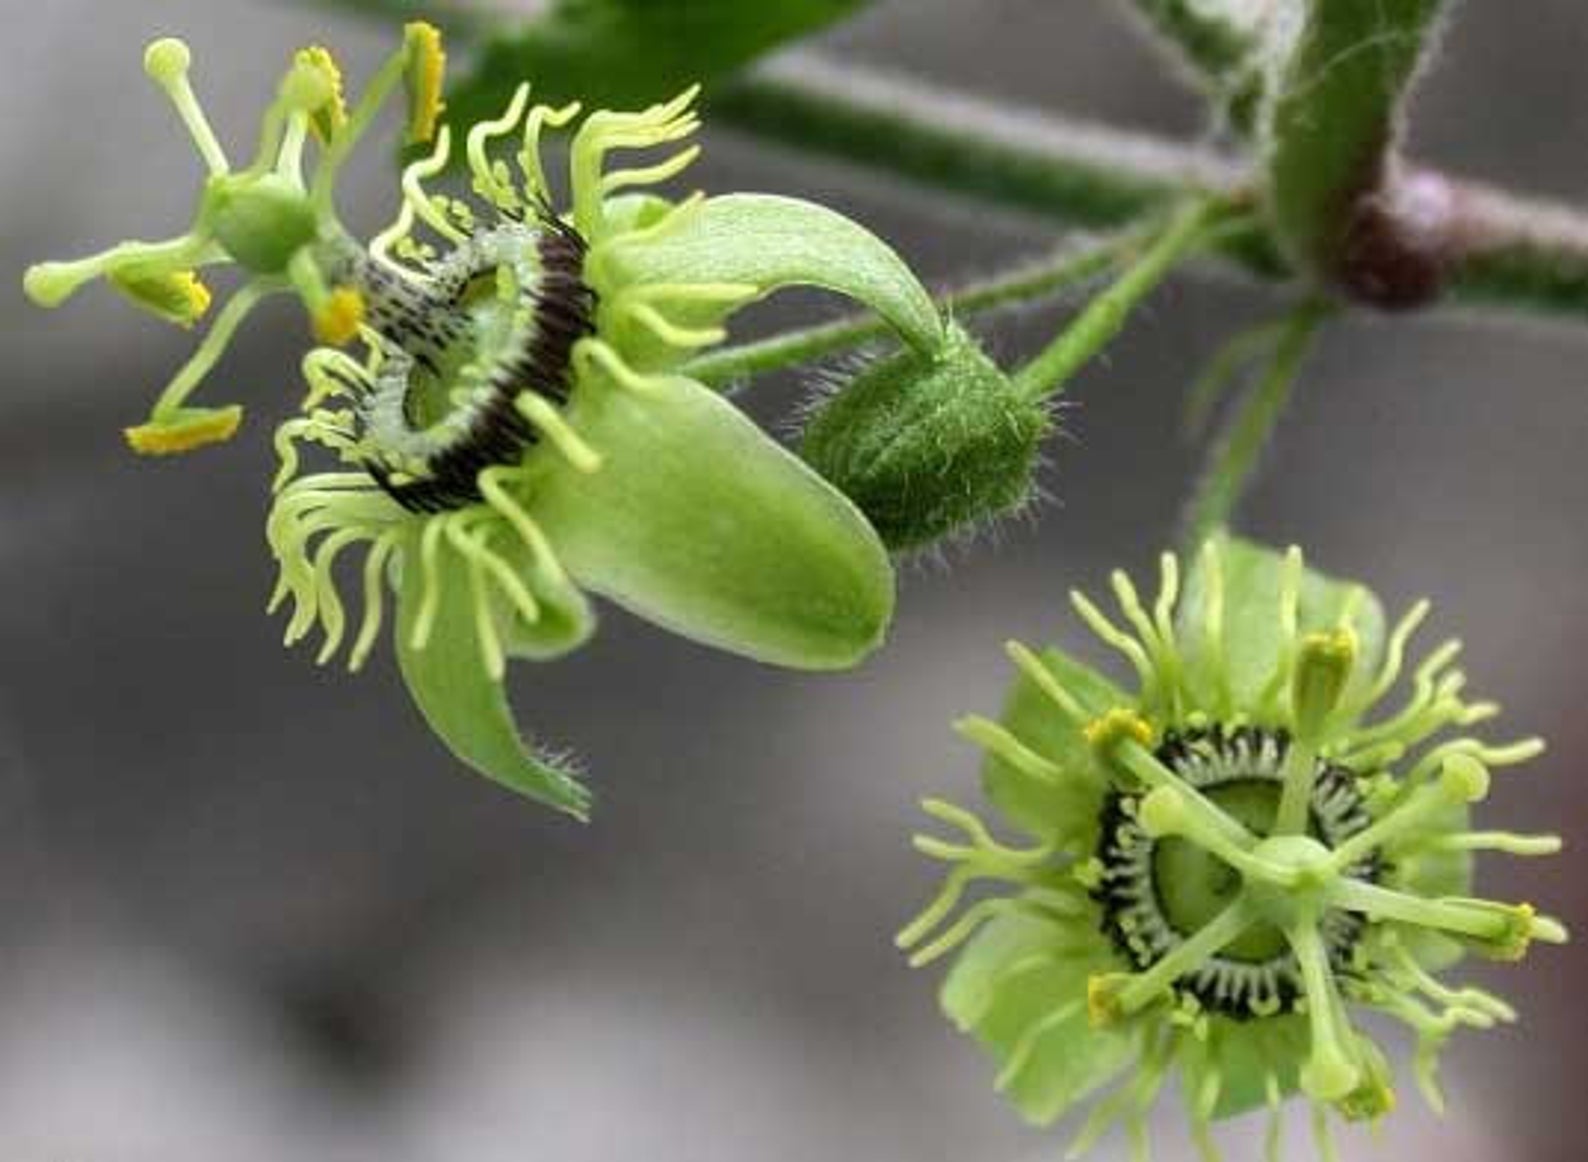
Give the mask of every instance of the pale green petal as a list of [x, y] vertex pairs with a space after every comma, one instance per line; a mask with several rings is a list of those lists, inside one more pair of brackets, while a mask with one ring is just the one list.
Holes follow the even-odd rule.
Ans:
[[[1432, 850], [1415, 842], [1429, 834], [1459, 835], [1472, 829], [1472, 809], [1467, 803], [1452, 803], [1412, 837], [1413, 850], [1405, 851], [1393, 846], [1386, 852], [1390, 867], [1388, 885], [1430, 899], [1472, 896], [1475, 858], [1472, 850]], [[1398, 938], [1424, 968], [1435, 973], [1452, 966], [1464, 958], [1466, 949], [1460, 942], [1434, 929], [1402, 924], [1397, 933]]]
[[414, 648], [413, 633], [428, 587], [418, 554], [419, 530], [415, 530], [404, 545], [398, 590], [396, 644], [400, 668], [413, 699], [434, 732], [458, 758], [505, 787], [583, 819], [588, 816], [590, 792], [562, 768], [528, 748], [518, 730], [501, 682], [491, 677], [483, 664], [468, 571], [457, 558], [443, 552], [435, 575], [435, 623], [423, 648]]
[[1236, 1020], [1220, 1015], [1210, 1016], [1206, 1040], [1187, 1038], [1183, 1060], [1191, 1090], [1199, 1091], [1211, 1068], [1217, 1068], [1219, 1095], [1211, 1116], [1215, 1121], [1230, 1118], [1258, 1109], [1266, 1103], [1268, 1079], [1274, 1077], [1281, 1098], [1288, 1097], [1299, 1089], [1299, 1064], [1308, 1057], [1310, 1036], [1304, 1015], [1290, 1014], [1258, 1020]]
[[708, 199], [687, 213], [680, 225], [655, 237], [615, 238], [604, 257], [617, 284], [744, 284], [763, 294], [785, 286], [809, 285], [844, 294], [871, 308], [889, 322], [910, 345], [926, 351], [935, 350], [943, 335], [943, 322], [930, 295], [896, 252], [870, 231], [837, 212], [803, 200], [771, 195], [733, 194]]
[[[1221, 562], [1223, 599], [1223, 656], [1236, 708], [1252, 708], [1273, 673], [1285, 637], [1280, 616], [1280, 599], [1286, 554], [1239, 538], [1221, 536], [1216, 540]], [[1383, 654], [1385, 625], [1381, 604], [1371, 591], [1358, 583], [1335, 579], [1306, 567], [1303, 572], [1297, 622], [1298, 633], [1334, 629], [1340, 624], [1343, 611], [1355, 604], [1351, 624], [1357, 636], [1357, 661], [1348, 691], [1369, 680]], [[1196, 554], [1176, 616], [1177, 635], [1185, 650], [1188, 678], [1201, 705], [1217, 705], [1208, 672], [1210, 650], [1202, 629], [1208, 615], [1208, 589], [1202, 554]]]
[[[1088, 976], [1119, 969], [1102, 939], [1089, 929], [1071, 930], [1033, 917], [1019, 914], [999, 917], [983, 927], [962, 950], [944, 983], [940, 997], [945, 1013], [961, 1028], [972, 1032], [1003, 1067], [1025, 1043], [1024, 1063], [1007, 1078], [1005, 1093], [1027, 1120], [1043, 1126], [1060, 1118], [1071, 1104], [1102, 1088], [1123, 1070], [1137, 1053], [1136, 1039], [1125, 1027], [1094, 1029], [1089, 1022], [1086, 1003]], [[1091, 941], [1094, 955], [1039, 963], [1065, 946]]]
[[[1001, 718], [1002, 724], [1023, 744], [1054, 763], [1068, 777], [1051, 783], [1022, 772], [990, 752], [981, 774], [986, 795], [1012, 822], [1038, 838], [1089, 847], [1096, 838], [1104, 777], [1082, 732], [1083, 724], [1070, 721], [1028, 676], [1021, 672], [1011, 688]], [[1051, 648], [1039, 654], [1040, 661], [1090, 718], [1114, 708], [1131, 704], [1127, 696], [1105, 678], [1057, 650]]]
[[811, 670], [851, 667], [879, 644], [891, 617], [895, 589], [890, 561], [874, 532], [849, 501], [715, 393], [684, 377], [650, 377], [646, 388], [620, 387], [593, 369], [582, 378], [569, 412], [570, 422], [603, 459], [599, 470], [585, 475], [548, 456], [544, 472], [532, 483], [528, 506], [577, 582], [656, 622], [696, 640], [764, 661]]

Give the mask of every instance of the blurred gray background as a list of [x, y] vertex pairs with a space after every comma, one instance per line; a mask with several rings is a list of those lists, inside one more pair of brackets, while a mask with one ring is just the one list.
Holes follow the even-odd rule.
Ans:
[[[199, 172], [173, 116], [140, 76], [142, 43], [178, 31], [194, 44], [199, 88], [228, 141], [252, 140], [257, 113], [291, 47], [326, 39], [362, 77], [392, 42], [386, 28], [276, 0], [2, 0], [9, 66], [0, 73], [0, 320], [8, 356], [0, 399], [0, 1162], [252, 1162], [256, 1160], [778, 1162], [1002, 1162], [1058, 1158], [1063, 1138], [1026, 1129], [992, 1091], [988, 1064], [935, 1013], [936, 972], [908, 972], [888, 937], [930, 892], [936, 872], [906, 846], [924, 793], [973, 798], [975, 755], [948, 731], [951, 717], [1000, 704], [1006, 636], [1084, 644], [1063, 605], [1070, 585], [1100, 586], [1115, 563], [1142, 569], [1169, 539], [1197, 457], [1178, 437], [1178, 395], [1221, 337], [1272, 305], [1240, 285], [1176, 281], [1076, 385], [1047, 483], [1059, 502], [950, 565], [909, 570], [890, 648], [854, 675], [815, 678], [736, 663], [610, 611], [596, 643], [563, 664], [512, 671], [522, 718], [588, 760], [601, 800], [587, 829], [511, 799], [450, 762], [411, 711], [387, 655], [354, 680], [279, 647], [281, 624], [261, 615], [274, 573], [261, 533], [272, 421], [296, 404], [302, 320], [287, 306], [255, 318], [215, 379], [212, 399], [246, 401], [252, 422], [234, 444], [183, 461], [135, 462], [119, 440], [191, 344], [95, 289], [53, 315], [28, 308], [18, 286], [25, 263], [184, 225]], [[1514, 326], [1442, 316], [1399, 323], [1354, 318], [1331, 329], [1245, 516], [1250, 532], [1304, 543], [1317, 564], [1370, 581], [1395, 608], [1425, 593], [1438, 600], [1436, 631], [1463, 635], [1476, 688], [1507, 703], [1507, 731], [1548, 735], [1550, 755], [1500, 779], [1485, 814], [1496, 825], [1585, 835], [1588, 502], [1588, 326]], [[828, 49], [996, 97], [1182, 135], [1199, 131], [1197, 106], [1107, 0], [891, 0], [825, 40]], [[1416, 109], [1415, 147], [1430, 160], [1521, 187], [1588, 203], [1588, 12], [1572, 0], [1467, 3]], [[1446, 1059], [1451, 1114], [1439, 1121], [1408, 1090], [1380, 1140], [1349, 1135], [1346, 1158], [1577, 1162], [1587, 1048], [1583, 945], [1469, 973], [1520, 1001], [1520, 1028], [1457, 1036]], [[698, 184], [819, 195], [887, 235], [934, 280], [981, 274], [1049, 242], [1049, 224], [993, 214], [708, 130]], [[1488, 861], [1487, 892], [1535, 901], [1582, 927], [1588, 880], [1572, 848], [1555, 861]], [[394, 187], [376, 148], [345, 199], [361, 224], [385, 218]], [[1059, 317], [1051, 307], [997, 323], [989, 338], [1006, 358], [1034, 349]], [[791, 376], [758, 387], [753, 406], [775, 425], [803, 390]], [[800, 297], [757, 316], [760, 326], [833, 313], [833, 303]], [[1257, 1157], [1256, 1126], [1225, 1130], [1232, 1157]], [[1161, 1156], [1189, 1156], [1169, 1108]]]

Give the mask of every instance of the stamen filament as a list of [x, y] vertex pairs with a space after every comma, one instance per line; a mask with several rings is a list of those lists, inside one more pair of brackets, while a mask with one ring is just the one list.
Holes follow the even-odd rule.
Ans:
[[1124, 739], [1111, 751], [1111, 757], [1150, 789], [1169, 788], [1178, 793], [1181, 801], [1182, 817], [1187, 826], [1198, 828], [1197, 841], [1215, 841], [1227, 851], [1245, 853], [1257, 842], [1252, 833], [1181, 777], [1134, 739]]
[[[1457, 899], [1430, 899], [1344, 876], [1329, 887], [1330, 900], [1335, 906], [1365, 913], [1376, 918], [1397, 921], [1468, 937], [1491, 945], [1502, 946], [1518, 937], [1538, 939], [1550, 943], [1565, 943], [1565, 929], [1551, 918], [1532, 915], [1529, 908]], [[1525, 924], [1525, 931], [1518, 933], [1518, 922]]]
[[1117, 987], [1112, 990], [1112, 1006], [1119, 1016], [1128, 1016], [1150, 1003], [1170, 988], [1177, 979], [1195, 970], [1239, 937], [1258, 920], [1244, 900], [1237, 899], [1190, 937], [1182, 941], [1145, 971], [1119, 978]]
[[1280, 774], [1282, 789], [1272, 835], [1299, 835], [1307, 832], [1310, 810], [1319, 763], [1317, 742], [1301, 737], [1293, 737], [1287, 747]]
[[1321, 937], [1315, 925], [1304, 921], [1286, 929], [1285, 934], [1298, 963], [1306, 996], [1311, 1042], [1309, 1059], [1301, 1072], [1301, 1086], [1312, 1096], [1321, 1101], [1338, 1101], [1355, 1089], [1360, 1079], [1360, 1069], [1352, 1062], [1344, 1040], [1352, 1034]]
[[218, 361], [245, 318], [262, 299], [282, 289], [278, 281], [266, 279], [256, 279], [243, 285], [231, 298], [217, 316], [205, 337], [188, 361], [176, 374], [155, 402], [150, 415], [157, 421], [166, 418], [176, 411]]
[[1444, 773], [1438, 782], [1416, 788], [1401, 804], [1363, 830], [1337, 844], [1330, 855], [1327, 868], [1335, 872], [1341, 872], [1371, 852], [1456, 804], [1476, 802], [1487, 793], [1489, 782], [1488, 774], [1481, 764], [1469, 757], [1457, 755], [1447, 759]]

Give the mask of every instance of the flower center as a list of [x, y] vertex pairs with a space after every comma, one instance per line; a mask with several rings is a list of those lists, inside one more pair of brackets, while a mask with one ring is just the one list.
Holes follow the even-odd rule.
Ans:
[[522, 406], [526, 391], [557, 408], [566, 404], [571, 393], [570, 363], [573, 344], [593, 329], [594, 294], [581, 279], [586, 244], [572, 229], [549, 217], [533, 224], [508, 223], [477, 233], [433, 265], [423, 280], [404, 276], [360, 255], [349, 272], [368, 305], [368, 322], [382, 340], [371, 380], [355, 393], [360, 455], [373, 480], [410, 511], [434, 512], [463, 507], [480, 499], [478, 474], [495, 465], [517, 465], [539, 434]]
[[[1105, 801], [1098, 855], [1105, 871], [1094, 896], [1103, 909], [1103, 929], [1137, 970], [1148, 969], [1223, 913], [1247, 887], [1241, 873], [1199, 845], [1178, 836], [1152, 837], [1136, 820], [1141, 795], [1115, 791]], [[1290, 739], [1285, 732], [1243, 726], [1228, 730], [1217, 726], [1166, 735], [1155, 756], [1218, 807], [1257, 836], [1272, 832], [1283, 787], [1282, 770]], [[1280, 927], [1267, 921], [1254, 924], [1216, 955], [1174, 982], [1177, 993], [1193, 996], [1203, 1008], [1242, 1018], [1293, 1010], [1303, 991], [1298, 966]], [[1307, 837], [1267, 840], [1323, 853], [1368, 827], [1371, 821], [1350, 769], [1320, 760], [1310, 806]], [[1365, 925], [1358, 914], [1331, 909], [1322, 915], [1321, 931], [1336, 971], [1348, 971], [1352, 953]], [[1350, 870], [1358, 878], [1376, 881], [1384, 869], [1376, 852]]]

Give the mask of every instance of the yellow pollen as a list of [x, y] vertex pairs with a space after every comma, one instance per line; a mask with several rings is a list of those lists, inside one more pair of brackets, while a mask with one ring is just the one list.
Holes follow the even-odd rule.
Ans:
[[1087, 984], [1087, 1006], [1089, 1023], [1094, 1030], [1104, 1028], [1114, 1023], [1119, 1015], [1116, 990], [1113, 979], [1109, 975], [1095, 974], [1088, 977]]
[[192, 269], [185, 269], [150, 275], [111, 270], [107, 277], [112, 285], [139, 306], [160, 318], [184, 328], [191, 328], [207, 311], [211, 303], [211, 293]]
[[445, 56], [440, 31], [434, 26], [422, 20], [405, 25], [405, 40], [408, 53], [408, 64], [405, 80], [409, 98], [409, 114], [407, 126], [407, 140], [409, 144], [419, 144], [429, 141], [434, 136], [440, 115], [444, 108], [441, 95], [445, 63]]
[[347, 114], [342, 73], [334, 57], [328, 49], [319, 45], [312, 45], [300, 50], [295, 57], [295, 64], [316, 70], [328, 81], [330, 97], [310, 115], [310, 125], [317, 139], [327, 144], [346, 123]]
[[365, 317], [365, 304], [361, 294], [351, 287], [340, 287], [331, 292], [323, 306], [312, 315], [312, 326], [316, 338], [321, 342], [337, 346], [347, 343], [357, 335]]
[[124, 429], [124, 435], [130, 448], [141, 455], [172, 455], [227, 441], [236, 433], [242, 418], [242, 406], [235, 405], [225, 408], [198, 412], [169, 421], [153, 420], [145, 424]]
[[1090, 722], [1084, 729], [1084, 736], [1089, 745], [1100, 751], [1107, 752], [1125, 740], [1132, 740], [1145, 747], [1151, 747], [1154, 737], [1153, 728], [1142, 716], [1127, 708], [1114, 708]]

